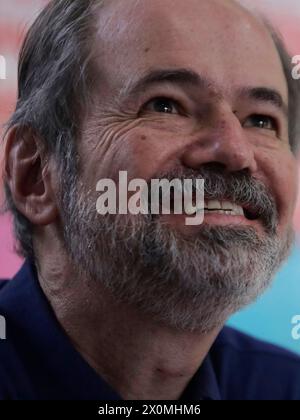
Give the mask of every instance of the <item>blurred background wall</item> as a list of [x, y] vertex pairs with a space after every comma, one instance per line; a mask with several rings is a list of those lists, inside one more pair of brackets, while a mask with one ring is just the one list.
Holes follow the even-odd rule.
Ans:
[[[273, 286], [257, 303], [237, 314], [228, 323], [256, 336], [284, 346], [300, 353], [300, 340], [294, 340], [291, 333], [292, 327], [291, 320], [293, 316], [300, 315], [300, 199], [295, 217], [295, 224], [298, 234], [297, 243], [291, 257], [277, 276]], [[6, 65], [6, 80], [0, 80], [0, 125], [5, 122], [14, 108], [16, 93], [17, 63], [18, 52], [26, 30], [41, 8], [48, 1], [44, 0], [0, 0], [0, 56], [5, 57]], [[244, 0], [243, 2], [251, 6], [256, 6], [280, 29], [292, 55], [300, 55], [300, 0]], [[9, 215], [0, 215], [0, 278], [11, 277], [18, 269], [23, 261], [15, 253], [13, 249], [13, 237], [11, 229], [11, 221]], [[0, 183], [0, 202], [2, 202], [2, 187]], [[251, 63], [249, 63], [249, 71], [251, 71]]]

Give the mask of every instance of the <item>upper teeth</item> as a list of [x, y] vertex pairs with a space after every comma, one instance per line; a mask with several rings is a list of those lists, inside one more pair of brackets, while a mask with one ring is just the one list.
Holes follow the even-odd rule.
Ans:
[[[220, 213], [240, 216], [244, 216], [244, 211], [242, 207], [236, 204], [229, 201], [223, 200], [225, 201], [213, 200], [205, 200], [204, 203], [204, 211], [211, 212]], [[191, 214], [195, 213], [195, 211], [203, 210], [202, 206], [190, 206], [190, 208], [186, 209], [186, 213]]]

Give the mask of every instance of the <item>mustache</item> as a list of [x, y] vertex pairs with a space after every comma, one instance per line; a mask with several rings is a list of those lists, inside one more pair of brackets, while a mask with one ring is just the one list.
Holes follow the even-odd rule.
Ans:
[[196, 191], [196, 179], [204, 179], [204, 194], [205, 200], [227, 200], [242, 206], [247, 217], [253, 219], [259, 219], [265, 228], [270, 233], [275, 234], [278, 223], [278, 214], [276, 202], [271, 192], [263, 182], [250, 175], [247, 169], [232, 173], [228, 173], [220, 164], [207, 164], [196, 170], [181, 167], [164, 172], [158, 174], [157, 179], [166, 179], [170, 181], [178, 179], [182, 182], [186, 179], [192, 180], [193, 190]]

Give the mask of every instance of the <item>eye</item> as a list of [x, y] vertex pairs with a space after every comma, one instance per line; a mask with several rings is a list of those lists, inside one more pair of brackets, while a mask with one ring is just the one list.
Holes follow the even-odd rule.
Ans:
[[273, 131], [278, 131], [278, 125], [275, 119], [275, 118], [268, 116], [255, 114], [248, 117], [243, 125], [245, 128], [254, 127], [261, 129]]
[[177, 101], [173, 100], [169, 98], [161, 97], [157, 98], [155, 98], [151, 100], [144, 105], [142, 109], [142, 111], [148, 111], [157, 113], [174, 114], [179, 114], [180, 112], [180, 106]]

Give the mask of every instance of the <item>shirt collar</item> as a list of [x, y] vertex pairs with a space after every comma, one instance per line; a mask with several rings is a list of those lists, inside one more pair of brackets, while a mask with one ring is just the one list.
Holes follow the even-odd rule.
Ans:
[[[21, 328], [28, 344], [34, 351], [40, 363], [48, 369], [53, 380], [59, 380], [59, 385], [56, 390], [59, 395], [59, 399], [120, 400], [121, 398], [88, 364], [76, 350], [58, 322], [50, 305], [39, 284], [36, 268], [32, 261], [26, 260], [19, 272], [2, 292], [6, 295], [7, 309], [8, 316]], [[204, 361], [182, 394], [181, 400], [220, 400], [221, 396], [213, 364], [209, 353]], [[40, 375], [47, 375], [43, 371]]]
[[220, 389], [217, 380], [216, 375], [210, 354], [209, 353], [198, 370], [191, 380], [184, 392], [181, 399], [186, 400], [208, 400], [217, 401], [223, 399], [221, 398]]
[[14, 325], [14, 334], [16, 343], [26, 360], [30, 364], [29, 369], [33, 370], [34, 381], [39, 394], [39, 399], [84, 400], [119, 400], [120, 396], [94, 371], [76, 350], [58, 322], [54, 313], [39, 284], [35, 264], [27, 260], [13, 279], [1, 290], [2, 307], [5, 311], [9, 330], [9, 324]]

